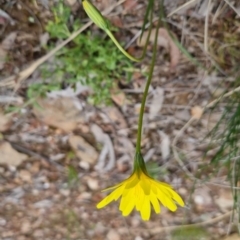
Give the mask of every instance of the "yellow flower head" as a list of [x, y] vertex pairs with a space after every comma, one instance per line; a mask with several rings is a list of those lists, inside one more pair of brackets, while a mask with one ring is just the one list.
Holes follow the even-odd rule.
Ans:
[[177, 207], [176, 204], [177, 202], [180, 206], [184, 206], [184, 203], [181, 197], [173, 190], [171, 186], [165, 183], [155, 180], [148, 175], [145, 165], [144, 161], [140, 153], [136, 153], [134, 164], [134, 168], [133, 172], [130, 177], [125, 180], [117, 185], [104, 190], [105, 191], [110, 189], [114, 191], [103, 199], [97, 206], [99, 209], [104, 207], [114, 200], [117, 201], [121, 195], [121, 200], [119, 208], [123, 216], [128, 216], [132, 211], [135, 207], [137, 211], [139, 211], [143, 220], [149, 220], [151, 212], [151, 204], [156, 213], [160, 213], [160, 206], [159, 201], [165, 207], [172, 211], [176, 211]]

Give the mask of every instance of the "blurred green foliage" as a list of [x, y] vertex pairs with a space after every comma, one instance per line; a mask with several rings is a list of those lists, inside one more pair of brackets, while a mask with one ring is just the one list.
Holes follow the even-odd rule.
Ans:
[[[36, 94], [41, 96], [46, 94], [46, 92], [54, 90], [59, 90], [66, 86], [70, 86], [74, 87], [79, 82], [84, 85], [89, 86], [92, 92], [88, 99], [92, 104], [110, 103], [110, 91], [118, 79], [124, 78], [130, 79], [130, 73], [125, 73], [124, 69], [132, 67], [131, 61], [121, 54], [109, 38], [102, 32], [98, 35], [94, 34], [89, 31], [84, 34], [79, 34], [69, 45], [64, 47], [56, 53], [55, 57], [50, 64], [49, 62], [45, 64], [41, 67], [42, 76], [45, 82], [30, 85], [28, 91], [28, 98], [30, 99], [36, 96]], [[53, 9], [54, 15], [54, 20], [48, 22], [46, 29], [55, 45], [56, 41], [61, 41], [69, 37], [71, 33], [79, 29], [81, 26], [79, 19], [73, 20], [70, 9], [60, 1]], [[48, 51], [51, 47], [47, 47]]]

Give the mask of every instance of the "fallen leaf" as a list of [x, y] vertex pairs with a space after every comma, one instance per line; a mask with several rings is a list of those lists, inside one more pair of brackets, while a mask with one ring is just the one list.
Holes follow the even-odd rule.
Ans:
[[188, 121], [190, 119], [190, 115], [188, 110], [179, 110], [174, 113], [174, 117], [176, 117], [176, 118], [184, 121]]
[[152, 119], [157, 116], [158, 113], [159, 115], [160, 110], [161, 110], [164, 99], [164, 90], [162, 88], [158, 87], [156, 89], [152, 91], [153, 95], [152, 102], [150, 103], [149, 114], [149, 119]]
[[[158, 46], [164, 47], [165, 48], [169, 51], [170, 57], [170, 65], [171, 69], [174, 69], [177, 65], [180, 59], [180, 52], [178, 48], [172, 39], [167, 30], [163, 28], [159, 28], [158, 35]], [[142, 36], [141, 41], [139, 37], [137, 41], [138, 46], [143, 47], [147, 41], [148, 31], [145, 31]], [[154, 43], [157, 29], [152, 29], [149, 41], [152, 43]]]
[[132, 9], [135, 9], [138, 3], [137, 0], [126, 0], [123, 4], [123, 6], [124, 10], [128, 12], [132, 11]]
[[12, 119], [13, 113], [5, 114], [0, 111], [0, 132], [2, 132], [6, 131], [10, 128], [11, 124], [10, 124]]
[[77, 0], [66, 0], [66, 3], [70, 6], [74, 6], [72, 5], [76, 4]]
[[161, 152], [162, 158], [163, 160], [167, 160], [168, 156], [169, 158], [170, 152], [170, 140], [169, 136], [162, 131], [158, 131], [159, 134], [161, 139]]
[[11, 33], [7, 35], [1, 43], [2, 48], [5, 50], [9, 50], [13, 49], [14, 43], [16, 39], [17, 35], [17, 32], [11, 32]]
[[106, 107], [105, 106], [104, 111], [107, 116], [107, 118], [103, 120], [107, 123], [109, 122], [112, 123], [112, 122], [118, 125], [119, 129], [124, 129], [128, 127], [126, 126], [128, 126], [126, 121], [123, 115], [122, 114], [116, 107], [112, 106], [110, 107]]
[[239, 240], [240, 238], [239, 234], [235, 233], [237, 234], [235, 234], [228, 236], [227, 237], [222, 239], [223, 240]]
[[4, 65], [6, 61], [7, 51], [4, 50], [0, 44], [0, 69], [1, 71], [4, 67]]
[[232, 192], [230, 188], [228, 189], [222, 188], [220, 187], [218, 191], [217, 196], [215, 200], [215, 202], [220, 209], [224, 212], [229, 211], [233, 206], [234, 201]]
[[202, 116], [203, 112], [203, 108], [202, 108], [199, 106], [193, 106], [195, 107], [191, 108], [191, 116], [196, 119], [200, 119]]
[[114, 27], [115, 26], [118, 28], [123, 28], [123, 24], [122, 19], [118, 16], [114, 16], [110, 18], [110, 20]]
[[10, 166], [15, 166], [15, 167], [19, 166], [22, 162], [28, 159], [28, 156], [24, 154], [18, 152], [12, 147], [10, 143], [3, 141], [5, 142], [0, 143], [0, 164], [6, 164]]
[[96, 163], [98, 156], [98, 154], [94, 147], [93, 147], [88, 143], [81, 137], [80, 136], [72, 135], [69, 139], [69, 143], [71, 147], [79, 159], [84, 162], [84, 161], [89, 163], [89, 164], [93, 165]]
[[126, 96], [124, 92], [117, 88], [115, 88], [111, 90], [111, 98], [114, 102], [115, 103], [119, 106], [121, 107], [126, 104]]
[[62, 98], [58, 98], [49, 100], [48, 98], [44, 99], [41, 99], [37, 100], [38, 107], [36, 104], [34, 107], [33, 111], [37, 118], [46, 124], [63, 130], [67, 132], [72, 131], [77, 128], [78, 124], [84, 122], [84, 118], [83, 115], [79, 109], [76, 105], [73, 98], [61, 97]]
[[[98, 163], [96, 164], [95, 168], [100, 171], [107, 171], [112, 170], [115, 165], [115, 154], [112, 142], [109, 136], [105, 133], [103, 131], [100, 127], [95, 124], [94, 123], [91, 127], [91, 130], [94, 135], [97, 142], [99, 142], [104, 145], [103, 146], [100, 154], [98, 159]], [[106, 163], [107, 159], [109, 161]]]
[[106, 236], [106, 239], [109, 240], [121, 240], [120, 234], [115, 230], [114, 229], [110, 229]]

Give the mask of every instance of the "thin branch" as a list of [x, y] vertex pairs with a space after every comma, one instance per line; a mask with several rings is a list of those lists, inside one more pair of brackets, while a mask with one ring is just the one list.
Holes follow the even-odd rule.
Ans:
[[176, 9], [171, 12], [171, 13], [166, 16], [169, 17], [176, 13], [182, 9], [196, 1], [197, 0], [190, 0], [190, 1], [182, 5]]
[[237, 9], [232, 5], [233, 4], [228, 1], [228, 0], [224, 0], [235, 12], [240, 18], [240, 11], [239, 13], [238, 9]]
[[157, 227], [149, 230], [150, 234], [158, 234], [165, 231], [172, 231], [177, 229], [181, 229], [193, 227], [200, 227], [216, 223], [230, 216], [232, 216], [231, 215], [233, 211], [232, 210], [228, 212], [214, 218], [201, 222], [193, 224], [181, 225], [172, 226], [162, 227]]
[[211, 6], [211, 0], [208, 0], [207, 12], [206, 15], [205, 19], [204, 32], [204, 48], [205, 52], [208, 52], [208, 32], [209, 24], [208, 26], [209, 21], [209, 17]]

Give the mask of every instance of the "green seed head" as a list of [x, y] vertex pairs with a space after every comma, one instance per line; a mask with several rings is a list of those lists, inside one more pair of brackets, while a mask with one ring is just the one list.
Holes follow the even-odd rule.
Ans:
[[104, 30], [108, 29], [108, 23], [106, 19], [105, 19], [101, 13], [92, 3], [87, 0], [82, 0], [83, 7], [85, 11], [91, 20], [100, 28]]

